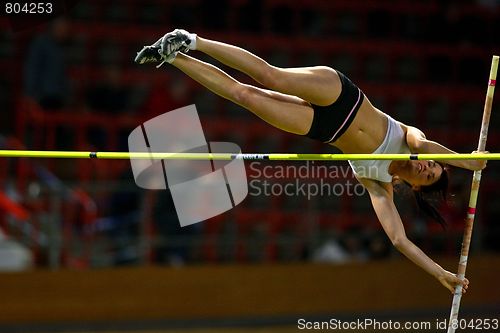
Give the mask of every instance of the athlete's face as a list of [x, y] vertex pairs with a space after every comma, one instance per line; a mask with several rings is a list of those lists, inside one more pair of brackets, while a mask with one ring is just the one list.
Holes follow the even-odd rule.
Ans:
[[411, 161], [408, 164], [408, 174], [407, 181], [414, 186], [427, 186], [432, 184], [438, 180], [441, 176], [443, 169], [441, 165], [433, 161]]

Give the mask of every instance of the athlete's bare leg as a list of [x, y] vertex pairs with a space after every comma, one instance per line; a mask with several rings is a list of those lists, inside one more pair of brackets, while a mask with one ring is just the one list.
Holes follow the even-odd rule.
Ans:
[[264, 86], [268, 88], [285, 94], [297, 96], [313, 104], [324, 106], [333, 103], [339, 97], [341, 90], [341, 84], [337, 72], [331, 68], [324, 66], [293, 68], [280, 68], [271, 65], [261, 58], [239, 47], [224, 43], [203, 38], [197, 36], [196, 45], [196, 50], [203, 52], [226, 65], [245, 73]]
[[230, 76], [218, 68], [210, 64], [201, 61], [184, 54], [178, 53], [176, 58], [170, 63], [204, 86], [218, 95], [231, 101], [247, 109], [268, 123], [282, 130], [296, 134], [303, 135], [309, 131], [313, 117], [313, 110], [309, 103], [302, 98], [241, 83]]

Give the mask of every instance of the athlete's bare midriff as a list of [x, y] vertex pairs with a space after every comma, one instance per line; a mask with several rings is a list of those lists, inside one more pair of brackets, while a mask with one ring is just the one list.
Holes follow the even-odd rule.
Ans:
[[[335, 141], [332, 145], [340, 149], [344, 153], [371, 153], [377, 149], [382, 144], [387, 132], [387, 124], [388, 120], [386, 115], [381, 111], [374, 107], [365, 95], [365, 98], [360, 108], [353, 121], [345, 133], [340, 138]], [[403, 130], [406, 134], [406, 126], [401, 124]]]

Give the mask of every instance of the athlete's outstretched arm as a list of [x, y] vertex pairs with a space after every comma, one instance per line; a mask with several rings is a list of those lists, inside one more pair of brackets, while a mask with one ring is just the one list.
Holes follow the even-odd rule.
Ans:
[[373, 207], [382, 226], [392, 243], [399, 251], [412, 261], [437, 279], [447, 288], [453, 293], [456, 285], [461, 283], [464, 287], [464, 292], [468, 285], [468, 280], [461, 281], [453, 274], [444, 269], [436, 263], [419, 248], [407, 238], [402, 221], [393, 201], [392, 185], [382, 186], [379, 182], [366, 179], [358, 179], [368, 190], [372, 203]]
[[[407, 139], [407, 143], [412, 153], [421, 153], [452, 154], [456, 154], [456, 152], [432, 140], [428, 140], [423, 132], [416, 128], [411, 126], [408, 126], [407, 134], [406, 139]], [[447, 164], [466, 169], [474, 171], [485, 169], [487, 161], [483, 160], [449, 160], [443, 161]]]

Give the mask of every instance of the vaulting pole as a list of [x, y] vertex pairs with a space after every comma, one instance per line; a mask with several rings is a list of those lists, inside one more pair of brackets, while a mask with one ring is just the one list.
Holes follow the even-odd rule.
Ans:
[[[471, 240], [477, 200], [481, 177], [481, 170], [474, 172], [472, 181], [471, 190], [465, 228], [463, 238], [462, 246], [457, 275], [460, 279], [464, 279], [468, 260], [468, 256]], [[489, 124], [496, 81], [499, 58], [498, 56], [493, 56], [484, 108], [480, 136], [477, 151], [481, 152], [485, 151]], [[462, 292], [462, 285], [457, 285], [455, 289], [448, 326], [448, 333], [454, 333], [456, 328], [460, 328], [458, 317]]]

